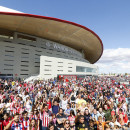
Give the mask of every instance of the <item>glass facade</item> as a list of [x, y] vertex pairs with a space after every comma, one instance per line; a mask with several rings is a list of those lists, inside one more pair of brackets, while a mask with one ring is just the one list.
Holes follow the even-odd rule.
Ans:
[[76, 72], [91, 72], [96, 73], [97, 69], [95, 68], [86, 67], [80, 66], [76, 66]]

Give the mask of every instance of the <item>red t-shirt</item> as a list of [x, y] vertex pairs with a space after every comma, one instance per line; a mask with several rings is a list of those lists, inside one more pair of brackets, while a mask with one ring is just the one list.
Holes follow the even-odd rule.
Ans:
[[3, 121], [3, 126], [7, 126], [8, 122], [9, 124], [9, 119]]
[[48, 108], [49, 110], [51, 107], [51, 102], [47, 102]]
[[2, 130], [2, 120], [0, 120], [0, 129]]

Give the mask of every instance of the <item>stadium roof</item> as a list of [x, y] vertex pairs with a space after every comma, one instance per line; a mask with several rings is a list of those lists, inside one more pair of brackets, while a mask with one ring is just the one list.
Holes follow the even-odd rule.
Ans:
[[19, 32], [35, 36], [43, 38], [60, 43], [61, 44], [71, 47], [81, 52], [83, 51], [85, 55], [85, 59], [86, 59], [91, 63], [95, 63], [101, 56], [103, 52], [103, 45], [101, 40], [98, 35], [91, 30], [84, 26], [68, 21], [50, 17], [35, 15], [22, 13], [16, 12], [17, 13], [7, 12], [0, 12], [0, 28], [4, 30], [5, 29], [10, 31], [11, 32]]

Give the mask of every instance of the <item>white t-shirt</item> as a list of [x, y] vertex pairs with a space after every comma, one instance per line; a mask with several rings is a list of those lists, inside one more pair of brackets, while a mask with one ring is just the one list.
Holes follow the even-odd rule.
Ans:
[[5, 104], [6, 103], [1, 103], [0, 106], [0, 108], [4, 108], [3, 107]]
[[75, 102], [76, 102], [76, 105], [80, 99], [78, 97]]
[[68, 100], [62, 100], [61, 105], [62, 109], [64, 109], [65, 110], [67, 106]]
[[66, 83], [64, 81], [63, 86], [66, 86]]

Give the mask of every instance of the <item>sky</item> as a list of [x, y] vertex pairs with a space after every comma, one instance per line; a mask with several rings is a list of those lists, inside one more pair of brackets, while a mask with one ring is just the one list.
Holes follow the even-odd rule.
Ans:
[[130, 0], [0, 0], [0, 6], [2, 6], [26, 13], [39, 15], [53, 17], [59, 18], [65, 20], [74, 22], [85, 26], [94, 31], [101, 39], [103, 43], [104, 47], [104, 51], [102, 56], [99, 61], [94, 65], [99, 65], [99, 73], [130, 73]]

